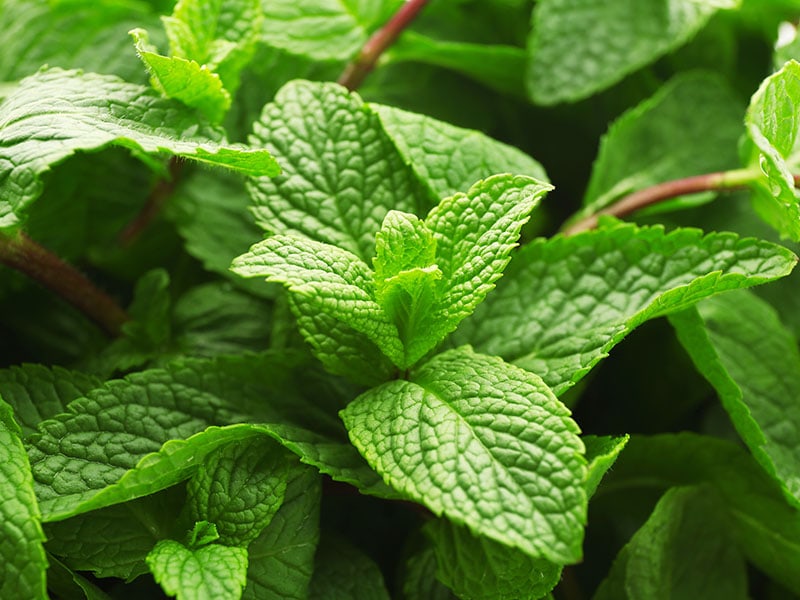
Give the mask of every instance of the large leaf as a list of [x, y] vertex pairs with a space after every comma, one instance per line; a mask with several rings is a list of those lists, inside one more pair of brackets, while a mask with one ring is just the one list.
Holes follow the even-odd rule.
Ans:
[[715, 233], [704, 236], [698, 229], [678, 229], [668, 234], [660, 227], [638, 228], [632, 225], [612, 222], [600, 229], [574, 236], [535, 240], [523, 248], [512, 261], [498, 287], [454, 335], [455, 343], [472, 343], [479, 351], [500, 356], [539, 375], [559, 394], [579, 380], [629, 332], [646, 320], [680, 310], [701, 299], [726, 290], [752, 286], [788, 275], [798, 259], [783, 247], [753, 239], [741, 239], [732, 233]]
[[322, 538], [315, 557], [315, 568], [309, 591], [309, 600], [337, 600], [345, 598], [349, 600], [389, 600], [390, 597], [385, 585], [382, 574], [377, 564], [355, 547], [342, 538]]
[[355, 254], [366, 262], [373, 256], [374, 237], [388, 211], [394, 209], [421, 215], [430, 208], [432, 201], [412, 170], [382, 128], [380, 119], [358, 96], [335, 84], [294, 81], [279, 90], [273, 103], [266, 106], [259, 122], [255, 124], [251, 144], [265, 148], [280, 158], [283, 174], [275, 180], [265, 177], [253, 180], [250, 189], [255, 205], [253, 211], [260, 226], [273, 233], [298, 232], [312, 239], [339, 246]]
[[679, 338], [698, 368], [717, 390], [733, 424], [760, 464], [783, 485], [791, 498], [800, 504], [800, 408], [797, 403], [800, 393], [800, 356], [796, 341], [786, 330], [771, 307], [751, 293], [741, 291], [710, 299], [700, 303], [694, 308], [670, 317]]
[[563, 563], [579, 561], [587, 499], [583, 484], [586, 468], [577, 426], [569, 417], [569, 413], [538, 377], [493, 357], [477, 355], [466, 347], [440, 354], [415, 371], [410, 380], [396, 380], [364, 393], [340, 412], [355, 446], [389, 485], [431, 509], [436, 515], [444, 515], [478, 534], [517, 548], [529, 555]]
[[95, 150], [110, 144], [118, 144], [140, 152], [167, 152], [209, 164], [223, 166], [249, 174], [276, 175], [280, 170], [268, 151], [227, 144], [221, 130], [197, 122], [199, 116], [178, 103], [160, 98], [145, 88], [108, 76], [49, 68], [23, 80], [0, 105], [0, 228], [12, 227], [19, 222], [27, 206], [41, 194], [43, 186], [41, 176], [54, 164], [81, 150]]
[[526, 82], [530, 95], [537, 103], [546, 104], [580, 100], [619, 81], [628, 74], [650, 63], [691, 39], [718, 10], [737, 8], [741, 0], [717, 0], [702, 2], [695, 0], [638, 0], [633, 6], [626, 0], [609, 0], [599, 3], [592, 0], [542, 0], [536, 4], [533, 14], [533, 26], [528, 46], [530, 59]]

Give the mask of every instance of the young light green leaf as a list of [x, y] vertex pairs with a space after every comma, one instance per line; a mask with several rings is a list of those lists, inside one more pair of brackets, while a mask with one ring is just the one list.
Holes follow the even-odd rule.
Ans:
[[680, 310], [699, 300], [726, 290], [753, 286], [788, 275], [798, 258], [781, 246], [728, 233], [703, 234], [696, 229], [679, 229], [667, 234], [662, 227], [639, 227], [606, 220], [607, 225], [598, 230], [574, 236], [535, 240], [518, 252], [497, 288], [469, 320], [465, 321], [454, 336], [454, 343], [472, 342], [478, 351], [500, 356], [541, 376], [558, 395], [578, 381], [633, 329], [646, 320]]
[[656, 600], [676, 598], [702, 598], [712, 600], [743, 600], [750, 597], [747, 591], [746, 567], [742, 556], [732, 538], [724, 507], [711, 487], [694, 486], [670, 489], [659, 501], [650, 517], [620, 552], [608, 576], [593, 597], [597, 600], [618, 600], [644, 598]]
[[370, 104], [371, 109], [377, 113], [384, 129], [408, 164], [414, 169], [420, 179], [427, 183], [435, 197], [441, 198], [467, 192], [478, 181], [499, 173], [509, 173], [529, 176], [544, 182], [548, 180], [543, 166], [516, 148], [497, 141], [476, 130], [465, 129], [427, 116], [379, 104]]
[[337, 600], [346, 598], [350, 600], [389, 600], [390, 596], [386, 588], [380, 568], [373, 560], [342, 538], [323, 537], [319, 545], [315, 558], [314, 572], [309, 589], [309, 600]]
[[437, 578], [454, 591], [459, 598], [474, 600], [539, 600], [557, 585], [561, 576], [562, 566], [541, 558], [533, 558], [517, 549], [487, 538], [476, 536], [463, 526], [457, 525], [445, 519], [436, 519], [427, 523], [423, 530], [432, 542], [437, 561]]
[[204, 520], [195, 522], [192, 530], [186, 536], [186, 545], [190, 550], [194, 550], [212, 543], [220, 539], [216, 524]]
[[247, 550], [242, 548], [211, 544], [195, 549], [188, 548], [179, 542], [172, 540], [161, 540], [147, 556], [147, 563], [155, 579], [169, 596], [174, 596], [179, 600], [238, 600], [246, 583], [246, 577], [248, 561]]
[[187, 486], [188, 504], [193, 517], [214, 523], [218, 530], [220, 543], [227, 546], [247, 547], [268, 524], [283, 502], [288, 474], [293, 457], [269, 439], [258, 437], [233, 442], [210, 453]]
[[738, 168], [737, 145], [743, 131], [742, 118], [744, 107], [723, 79], [707, 73], [686, 73], [677, 76], [665, 85], [653, 96], [628, 111], [615, 121], [603, 137], [583, 201], [584, 207], [574, 218], [596, 213], [621, 197], [636, 190], [669, 180], [707, 173]]
[[790, 169], [800, 163], [800, 148], [798, 142], [798, 129], [800, 125], [800, 116], [797, 107], [800, 102], [800, 63], [791, 60], [778, 72], [764, 80], [756, 93], [752, 97], [745, 121], [752, 146], [751, 167], [760, 170], [764, 176], [755, 181], [753, 199], [755, 207], [760, 216], [783, 236], [800, 242], [800, 198], [795, 188], [793, 175]]
[[706, 300], [690, 310], [670, 316], [681, 342], [700, 371], [716, 389], [733, 424], [759, 463], [784, 486], [789, 498], [800, 505], [800, 449], [797, 442], [800, 437], [800, 409], [794, 399], [800, 397], [800, 356], [796, 341], [786, 330], [771, 307], [751, 293], [741, 291]]
[[202, 162], [226, 167], [253, 175], [276, 175], [280, 169], [266, 150], [226, 144], [222, 130], [198, 122], [196, 114], [175, 102], [157, 97], [144, 87], [124, 82], [115, 77], [49, 68], [23, 80], [0, 106], [0, 228], [9, 228], [19, 223], [26, 209], [43, 191], [41, 176], [54, 164], [81, 150], [95, 150], [111, 144], [116, 144], [141, 152], [167, 152]]
[[283, 87], [277, 94], [274, 102], [266, 106], [250, 140], [254, 146], [265, 148], [281, 157], [282, 175], [274, 180], [264, 177], [252, 180], [249, 188], [254, 202], [253, 210], [258, 224], [268, 231], [281, 234], [295, 232], [315, 240], [338, 246], [358, 256], [366, 263], [373, 257], [375, 236], [387, 212], [393, 209], [421, 215], [432, 206], [432, 199], [382, 128], [380, 119], [358, 96], [335, 84], [294, 81]]
[[596, 491], [603, 477], [613, 465], [631, 437], [627, 434], [622, 436], [596, 436], [590, 435], [582, 437], [586, 450], [586, 456], [588, 463], [586, 482], [587, 496], [591, 498]]
[[46, 576], [47, 562], [43, 546], [44, 536], [41, 525], [41, 516], [34, 493], [31, 469], [22, 443], [19, 438], [20, 428], [14, 421], [12, 408], [0, 398], [0, 447], [3, 459], [0, 463], [0, 530], [2, 566], [0, 570], [0, 597], [21, 597], [45, 600], [48, 596], [46, 590]]
[[507, 364], [497, 358], [474, 354], [469, 348], [461, 348], [438, 355], [414, 372], [410, 381], [396, 380], [362, 394], [340, 413], [354, 445], [391, 487], [458, 523], [467, 525], [474, 533], [519, 549], [532, 557], [543, 557], [563, 564], [579, 560], [586, 512], [583, 446], [567, 410], [537, 376]]
[[779, 485], [738, 445], [719, 439], [688, 433], [647, 437], [632, 437], [626, 449], [606, 477], [601, 493], [624, 489], [628, 494], [631, 487], [644, 484], [650, 489], [657, 487], [667, 488], [678, 485], [711, 484], [725, 502], [727, 518], [741, 551], [749, 561], [790, 589], [799, 589], [800, 577], [797, 567], [800, 562], [800, 510], [788, 503]]
[[196, 61], [174, 56], [169, 57], [159, 54], [157, 48], [150, 43], [148, 33], [144, 30], [138, 28], [130, 31], [135, 43], [137, 53], [149, 72], [151, 83], [155, 89], [168, 98], [173, 98], [192, 108], [196, 108], [213, 123], [220, 123], [231, 105], [231, 97], [218, 74]]
[[[297, 236], [285, 235], [276, 235], [254, 245], [248, 253], [237, 258], [231, 267], [234, 272], [245, 277], [264, 277], [269, 281], [282, 284], [294, 295], [298, 297], [294, 302], [304, 304], [303, 312], [314, 311], [324, 314], [365, 336], [397, 365], [404, 365], [404, 352], [396, 327], [373, 297], [372, 271], [359, 258], [344, 249]], [[303, 331], [304, 336], [308, 339], [310, 331]]]
[[262, 40], [269, 45], [319, 61], [348, 60], [362, 47], [370, 32], [388, 18], [401, 4], [399, 0], [273, 0], [264, 4], [265, 17]]
[[547, 105], [583, 99], [619, 81], [629, 74], [686, 43], [720, 10], [737, 8], [741, 0], [714, 0], [706, 3], [693, 0], [672, 0], [668, 7], [662, 0], [639, 0], [634, 11], [626, 0], [610, 0], [600, 3], [589, 0], [542, 0], [536, 4], [532, 18], [532, 29], [528, 44], [530, 61], [526, 81], [529, 93], [535, 102]]
[[288, 481], [284, 502], [268, 526], [248, 547], [249, 563], [247, 574], [247, 585], [242, 596], [243, 600], [308, 600], [308, 588], [314, 568], [314, 557], [319, 537], [319, 507], [321, 495], [321, 481], [314, 469], [302, 467], [294, 470]]

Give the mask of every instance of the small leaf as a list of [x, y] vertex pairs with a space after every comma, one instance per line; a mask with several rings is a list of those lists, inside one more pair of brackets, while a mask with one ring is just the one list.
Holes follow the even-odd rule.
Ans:
[[211, 544], [195, 549], [191, 549], [173, 540], [161, 540], [148, 555], [147, 563], [157, 583], [161, 585], [166, 593], [181, 600], [199, 599], [208, 600], [239, 600], [245, 585], [248, 560], [247, 549]]
[[186, 546], [191, 550], [195, 550], [212, 543], [220, 539], [216, 524], [205, 521], [197, 521], [186, 537]]
[[586, 483], [587, 496], [591, 498], [596, 491], [603, 477], [613, 465], [629, 440], [630, 435], [616, 436], [594, 436], [590, 435], [582, 437], [586, 450], [586, 456], [588, 463]]
[[413, 373], [411, 381], [396, 380], [362, 394], [340, 412], [353, 443], [376, 471], [395, 489], [430, 508], [437, 515], [444, 514], [455, 522], [466, 525], [475, 533], [521, 550], [532, 557], [543, 557], [563, 564], [580, 559], [585, 507], [583, 446], [568, 412], [537, 376], [507, 364], [499, 359], [475, 354], [464, 347], [438, 355]]

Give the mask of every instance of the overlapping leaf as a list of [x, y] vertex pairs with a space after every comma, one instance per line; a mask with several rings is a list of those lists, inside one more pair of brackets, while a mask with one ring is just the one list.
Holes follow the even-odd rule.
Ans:
[[309, 591], [309, 600], [337, 600], [341, 598], [347, 598], [351, 600], [389, 600], [390, 596], [386, 588], [379, 566], [357, 548], [340, 538], [322, 538], [315, 557], [315, 568]]

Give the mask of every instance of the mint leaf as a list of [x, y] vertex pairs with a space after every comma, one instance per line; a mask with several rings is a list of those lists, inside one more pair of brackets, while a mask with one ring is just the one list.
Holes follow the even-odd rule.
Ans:
[[649, 519], [634, 535], [618, 555], [608, 577], [599, 588], [595, 596], [597, 600], [616, 600], [624, 598], [703, 598], [723, 600], [748, 598], [746, 571], [743, 559], [731, 535], [723, 506], [710, 488], [699, 487], [671, 488], [659, 501]]
[[309, 590], [308, 600], [336, 600], [346, 598], [350, 600], [389, 600], [390, 596], [387, 590], [379, 567], [366, 555], [343, 539], [323, 537], [317, 549], [314, 571]]
[[433, 549], [429, 547], [409, 558], [407, 563], [405, 577], [403, 584], [403, 597], [407, 600], [453, 600], [457, 597], [435, 577], [437, 567], [436, 558]]
[[34, 492], [30, 466], [23, 445], [19, 438], [19, 426], [14, 422], [12, 408], [0, 398], [0, 445], [3, 457], [0, 467], [0, 535], [3, 541], [0, 550], [3, 565], [0, 569], [0, 594], [4, 597], [17, 597], [21, 595], [27, 598], [43, 599], [47, 598], [45, 579], [47, 564], [43, 547], [44, 537], [41, 525], [41, 517]]
[[619, 436], [599, 436], [587, 435], [582, 438], [586, 449], [586, 457], [588, 462], [586, 484], [587, 496], [591, 498], [596, 491], [603, 477], [613, 465], [631, 437], [627, 435]]
[[564, 563], [580, 559], [585, 507], [583, 447], [569, 413], [537, 376], [507, 364], [497, 358], [474, 354], [470, 349], [464, 348], [437, 355], [413, 373], [411, 381], [395, 380], [361, 394], [340, 413], [352, 441], [374, 469], [395, 489], [458, 523], [466, 524], [473, 532], [517, 548], [530, 555]]
[[[303, 304], [302, 313], [311, 312], [322, 313], [365, 336], [396, 364], [404, 364], [404, 354], [395, 324], [391, 322], [372, 295], [372, 272], [359, 258], [344, 249], [296, 236], [276, 235], [254, 245], [248, 253], [237, 258], [232, 265], [233, 272], [246, 277], [264, 276], [268, 281], [284, 284], [293, 293], [295, 306]], [[311, 332], [301, 329], [307, 340], [312, 337]]]
[[252, 174], [276, 175], [280, 169], [267, 151], [226, 144], [222, 131], [197, 122], [196, 115], [174, 102], [159, 98], [140, 86], [124, 82], [114, 77], [50, 68], [24, 79], [0, 105], [0, 228], [9, 228], [19, 223], [26, 209], [43, 191], [41, 176], [54, 164], [81, 150], [95, 150], [110, 144], [118, 144], [137, 151], [150, 153], [167, 151], [179, 156]]
[[70, 569], [53, 556], [49, 555], [47, 581], [48, 589], [61, 598], [73, 598], [83, 600], [111, 600], [109, 596], [98, 587], [80, 574]]
[[641, 0], [633, 11], [626, 0], [610, 0], [601, 4], [588, 0], [544, 0], [536, 4], [532, 18], [532, 29], [528, 44], [530, 61], [526, 80], [528, 91], [535, 102], [546, 105], [580, 100], [608, 87], [633, 72], [686, 43], [700, 30], [718, 10], [738, 8], [741, 0], [715, 0], [711, 2], [698, 2], [694, 0], [673, 0], [668, 7], [662, 0]]
[[207, 521], [203, 520], [196, 522], [192, 530], [186, 535], [186, 545], [189, 549], [194, 550], [212, 543], [216, 541], [220, 538], [216, 525]]
[[800, 63], [791, 60], [778, 72], [764, 80], [752, 98], [745, 120], [748, 135], [751, 142], [751, 168], [760, 170], [764, 175], [755, 181], [753, 200], [756, 210], [762, 218], [784, 236], [796, 241], [800, 240], [800, 201], [796, 192], [791, 168], [800, 163], [800, 153], [796, 150], [800, 119], [798, 115], [797, 106], [800, 101]]
[[261, 438], [250, 438], [228, 444], [207, 455], [204, 462], [187, 486], [188, 503], [193, 518], [211, 521], [218, 529], [220, 543], [227, 546], [247, 547], [269, 523], [283, 501], [289, 467], [286, 453], [270, 440]]
[[583, 202], [584, 207], [573, 219], [598, 212], [623, 196], [637, 190], [673, 179], [736, 168], [739, 163], [737, 145], [742, 133], [742, 115], [744, 107], [723, 79], [710, 73], [685, 73], [677, 76], [660, 88], [656, 94], [628, 111], [615, 121], [603, 137]]
[[437, 577], [460, 598], [470, 598], [476, 600], [537, 600], [545, 595], [557, 585], [561, 576], [562, 566], [540, 558], [533, 558], [517, 549], [487, 538], [475, 536], [466, 527], [453, 524], [445, 519], [436, 519], [426, 524], [423, 531], [431, 539], [437, 562]]
[[167, 98], [173, 98], [192, 108], [196, 108], [213, 123], [220, 123], [231, 105], [231, 95], [224, 87], [219, 75], [195, 61], [179, 57], [167, 57], [159, 54], [156, 47], [150, 44], [148, 35], [145, 30], [137, 28], [130, 31], [135, 43], [137, 53], [149, 71], [152, 86]]
[[646, 320], [683, 309], [701, 299], [726, 290], [752, 286], [785, 276], [791, 271], [797, 259], [790, 251], [776, 245], [727, 233], [713, 233], [705, 236], [697, 229], [679, 229], [667, 234], [662, 227], [641, 228], [606, 220], [607, 225], [599, 230], [570, 237], [534, 240], [518, 252], [497, 288], [469, 320], [465, 321], [453, 337], [455, 343], [471, 342], [481, 352], [500, 356], [540, 375], [558, 396], [581, 378], [633, 329]]
[[297, 468], [291, 474], [287, 485], [284, 502], [266, 529], [248, 546], [249, 564], [247, 575], [247, 585], [242, 596], [243, 600], [305, 600], [309, 597], [307, 591], [312, 575], [315, 551], [319, 537], [319, 506], [321, 494], [320, 478], [313, 468]]
[[59, 367], [48, 368], [40, 365], [23, 365], [0, 370], [0, 397], [13, 408], [15, 418], [20, 427], [23, 438], [35, 432], [40, 422], [65, 411], [69, 402], [84, 395], [89, 391], [101, 385], [100, 379], [77, 371], [68, 371]]
[[465, 129], [427, 116], [379, 104], [370, 104], [371, 109], [378, 114], [384, 129], [406, 161], [410, 164], [421, 180], [427, 183], [435, 197], [444, 197], [467, 191], [477, 182], [498, 173], [510, 173], [528, 176], [546, 182], [547, 176], [542, 166], [533, 159], [516, 148], [497, 141], [476, 130]]
[[266, 106], [250, 140], [254, 146], [266, 148], [281, 159], [283, 174], [275, 180], [265, 177], [252, 180], [250, 188], [254, 204], [253, 211], [260, 226], [272, 233], [299, 233], [312, 239], [341, 247], [367, 262], [373, 256], [375, 235], [388, 211], [393, 209], [420, 215], [429, 209], [433, 202], [381, 126], [380, 119], [358, 96], [335, 84], [294, 81], [283, 87], [277, 94], [274, 102]]
[[800, 353], [795, 339], [787, 332], [774, 311], [766, 302], [747, 292], [740, 291], [704, 301], [688, 311], [670, 316], [679, 338], [700, 371], [717, 390], [732, 422], [758, 462], [783, 485], [790, 499], [800, 504], [800, 453], [796, 440], [800, 426], [800, 411], [793, 399], [800, 396]]
[[400, 0], [274, 0], [264, 5], [265, 18], [262, 39], [267, 44], [319, 61], [346, 60], [352, 57], [366, 41], [371, 30], [382, 24], [400, 5]]
[[195, 549], [191, 549], [174, 540], [161, 540], [148, 555], [147, 563], [155, 579], [162, 587], [166, 593], [181, 600], [195, 598], [229, 600], [239, 600], [246, 582], [247, 562], [247, 549], [211, 544]]

